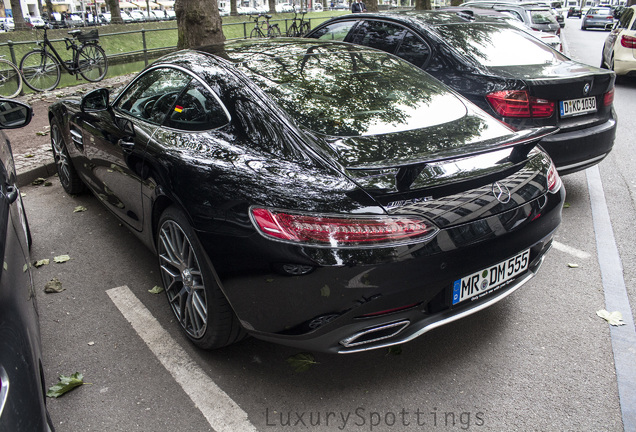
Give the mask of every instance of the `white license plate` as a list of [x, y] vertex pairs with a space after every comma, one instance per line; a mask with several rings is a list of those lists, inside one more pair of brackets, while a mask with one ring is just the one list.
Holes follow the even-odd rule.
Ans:
[[527, 270], [529, 263], [529, 250], [526, 250], [517, 255], [494, 265], [457, 280], [453, 284], [452, 306], [470, 299], [476, 300], [495, 291], [520, 274]]
[[568, 117], [597, 111], [596, 104], [596, 97], [589, 97], [585, 98], [562, 101], [560, 101], [560, 117]]

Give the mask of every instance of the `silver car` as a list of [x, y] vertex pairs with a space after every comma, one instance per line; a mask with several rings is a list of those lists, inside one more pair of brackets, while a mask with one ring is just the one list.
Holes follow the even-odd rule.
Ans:
[[582, 30], [586, 30], [590, 28], [600, 28], [608, 31], [612, 29], [614, 18], [611, 8], [607, 7], [592, 7], [582, 16], [581, 27]]

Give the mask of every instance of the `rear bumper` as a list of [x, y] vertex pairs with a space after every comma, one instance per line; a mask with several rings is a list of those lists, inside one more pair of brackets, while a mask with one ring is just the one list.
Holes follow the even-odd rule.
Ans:
[[558, 170], [560, 175], [563, 175], [582, 170], [599, 163], [607, 156], [613, 147], [616, 133], [617, 123], [613, 111], [611, 118], [604, 123], [594, 126], [569, 132], [561, 132], [548, 137], [542, 140], [540, 144], [548, 153], [554, 162]]

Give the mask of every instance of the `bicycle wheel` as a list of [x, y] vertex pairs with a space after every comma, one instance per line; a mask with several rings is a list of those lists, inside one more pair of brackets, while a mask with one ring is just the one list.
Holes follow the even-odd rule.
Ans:
[[298, 29], [296, 24], [295, 22], [287, 29], [286, 36], [289, 37], [296, 37], [298, 34]]
[[27, 86], [36, 91], [45, 91], [54, 89], [59, 83], [61, 75], [60, 63], [50, 54], [42, 50], [33, 50], [25, 55], [21, 60], [20, 65], [20, 70]]
[[78, 70], [82, 77], [91, 82], [96, 82], [102, 80], [107, 73], [108, 65], [107, 59], [105, 53], [101, 47], [95, 44], [88, 44], [81, 47], [78, 53]]
[[279, 26], [278, 28], [278, 24], [273, 24], [272, 26], [268, 28], [268, 37], [279, 37], [281, 36], [281, 32]]
[[22, 91], [22, 78], [19, 69], [11, 62], [0, 58], [0, 97], [9, 98], [14, 98]]
[[256, 38], [260, 37], [262, 33], [261, 33], [259, 29], [255, 28], [251, 31], [250, 36], [250, 38]]
[[299, 36], [303, 36], [309, 32], [310, 30], [310, 26], [308, 22], [305, 22], [301, 24], [299, 31]]

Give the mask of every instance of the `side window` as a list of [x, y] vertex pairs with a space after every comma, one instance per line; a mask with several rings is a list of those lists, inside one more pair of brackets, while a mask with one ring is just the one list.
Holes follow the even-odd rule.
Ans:
[[627, 29], [629, 28], [629, 24], [633, 16], [633, 11], [630, 7], [630, 9], [625, 9], [619, 20], [619, 27]]
[[423, 66], [431, 55], [431, 50], [427, 43], [418, 38], [414, 33], [407, 31], [398, 49], [395, 54], [405, 60], [419, 67]]
[[378, 21], [365, 21], [360, 23], [356, 29], [351, 42], [357, 44], [367, 46], [385, 51], [390, 53], [394, 53], [406, 31], [405, 28], [394, 24]]
[[223, 126], [229, 122], [226, 112], [218, 101], [200, 81], [193, 79], [185, 91], [176, 98], [176, 103], [172, 103], [166, 110], [170, 112], [164, 126], [177, 129], [191, 131], [197, 131], [210, 130]]
[[115, 107], [135, 117], [157, 124], [161, 124], [169, 107], [173, 103], [177, 96], [186, 86], [191, 79], [190, 76], [176, 69], [170, 68], [160, 68], [149, 71], [137, 79], [122, 95], [117, 102]]
[[311, 37], [316, 39], [325, 40], [344, 41], [344, 40], [350, 31], [353, 26], [355, 25], [356, 21], [341, 21], [328, 25], [312, 33]]

